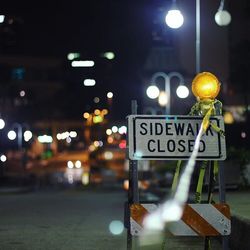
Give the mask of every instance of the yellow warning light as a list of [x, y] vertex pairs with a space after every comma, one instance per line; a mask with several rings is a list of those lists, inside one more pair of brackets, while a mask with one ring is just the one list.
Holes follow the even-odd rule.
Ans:
[[202, 72], [204, 73], [199, 73], [194, 79], [192, 83], [192, 91], [195, 96], [202, 100], [203, 99], [215, 99], [219, 93], [220, 89], [220, 84], [216, 76], [211, 73], [207, 72]]

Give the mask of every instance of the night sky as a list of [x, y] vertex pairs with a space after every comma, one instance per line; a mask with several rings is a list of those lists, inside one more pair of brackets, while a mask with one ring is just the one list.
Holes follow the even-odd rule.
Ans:
[[[23, 1], [10, 1], [2, 2], [0, 6], [1, 12], [8, 17], [13, 17], [16, 21], [14, 29], [15, 33], [10, 44], [5, 44], [2, 53], [8, 55], [13, 55], [18, 54], [25, 55], [47, 57], [58, 57], [64, 59], [67, 66], [66, 55], [70, 52], [80, 52], [83, 59], [94, 59], [97, 63], [95, 69], [91, 69], [90, 75], [97, 80], [97, 86], [93, 89], [88, 88], [84, 90], [86, 94], [84, 99], [83, 107], [92, 105], [92, 97], [99, 96], [104, 100], [107, 91], [114, 91], [113, 109], [117, 118], [122, 118], [130, 112], [130, 103], [131, 99], [140, 99], [141, 89], [140, 70], [142, 69], [145, 58], [152, 42], [152, 31], [154, 16], [161, 3], [157, 0], [155, 4], [153, 1], [141, 1], [128, 3], [127, 1], [74, 1], [71, 3], [68, 1], [36, 1], [31, 2]], [[99, 55], [106, 51], [114, 51], [116, 58], [112, 61], [103, 62]], [[72, 89], [79, 90], [76, 82], [72, 84]], [[68, 66], [70, 74], [76, 75]], [[118, 103], [124, 105], [119, 105], [119, 110], [117, 106]], [[77, 75], [78, 69], [74, 69]], [[82, 79], [78, 79], [80, 85]]]
[[[114, 91], [113, 108], [114, 115], [119, 119], [124, 119], [126, 115], [130, 113], [130, 103], [132, 99], [138, 99], [139, 105], [143, 95], [142, 69], [148, 53], [153, 45], [152, 33], [158, 29], [168, 29], [164, 23], [164, 14], [170, 5], [171, 1], [149, 1], [145, 0], [135, 1], [109, 0], [101, 1], [97, 0], [87, 1], [9, 1], [1, 1], [0, 12], [9, 18], [13, 17], [15, 21], [12, 26], [13, 32], [7, 40], [5, 36], [1, 38], [1, 54], [6, 55], [27, 55], [39, 57], [52, 57], [61, 58], [64, 64], [65, 76], [71, 86], [65, 91], [72, 92], [70, 99], [72, 103], [78, 96], [82, 100], [74, 103], [78, 108], [76, 115], [84, 112], [88, 107], [93, 106], [93, 97], [99, 96], [104, 104], [107, 91]], [[206, 1], [201, 5], [202, 19], [202, 54], [202, 69], [214, 71], [221, 78], [228, 80], [227, 66], [222, 65], [228, 60], [223, 56], [227, 54], [224, 40], [218, 38], [221, 34], [225, 35], [226, 28], [217, 27], [214, 22], [213, 17], [220, 3], [210, 3]], [[195, 1], [178, 1], [180, 6], [186, 8], [185, 19], [185, 26], [182, 31], [178, 46], [187, 45], [178, 52], [182, 58], [181, 64], [186, 66], [189, 75], [194, 74], [195, 20]], [[75, 70], [70, 67], [66, 57], [68, 52], [80, 52], [83, 59], [93, 59], [97, 65], [90, 72], [85, 72], [97, 80], [97, 84], [93, 89], [83, 87], [79, 70]], [[106, 51], [114, 51], [116, 58], [111, 61], [105, 61], [99, 56]], [[210, 27], [207, 27], [210, 19], [212, 20]]]

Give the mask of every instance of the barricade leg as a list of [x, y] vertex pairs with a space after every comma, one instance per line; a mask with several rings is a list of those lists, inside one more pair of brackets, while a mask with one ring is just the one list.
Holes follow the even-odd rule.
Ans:
[[[225, 203], [226, 202], [226, 198], [225, 183], [225, 177], [224, 172], [225, 174], [224, 164], [222, 163], [220, 163], [219, 168], [219, 199], [221, 203]], [[222, 239], [223, 250], [229, 250], [229, 237], [227, 236], [223, 236]]]

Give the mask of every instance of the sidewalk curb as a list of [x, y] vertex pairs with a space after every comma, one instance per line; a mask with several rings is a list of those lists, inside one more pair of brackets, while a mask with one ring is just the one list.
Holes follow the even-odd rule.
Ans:
[[237, 249], [245, 250], [249, 249], [250, 243], [250, 220], [237, 215], [232, 215], [231, 220], [231, 234], [229, 238], [229, 242], [230, 248], [232, 250], [239, 250]]

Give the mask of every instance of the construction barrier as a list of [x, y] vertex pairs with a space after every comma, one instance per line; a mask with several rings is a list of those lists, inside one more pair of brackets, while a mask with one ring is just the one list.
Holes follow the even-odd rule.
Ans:
[[[172, 235], [177, 236], [221, 236], [230, 235], [231, 231], [231, 220], [230, 209], [227, 204], [186, 204], [181, 220], [172, 223], [167, 229]], [[132, 204], [130, 207], [130, 229], [131, 235], [135, 236], [139, 236], [143, 234], [143, 222], [144, 218], [152, 212], [157, 209], [158, 205], [151, 203], [153, 204]]]

